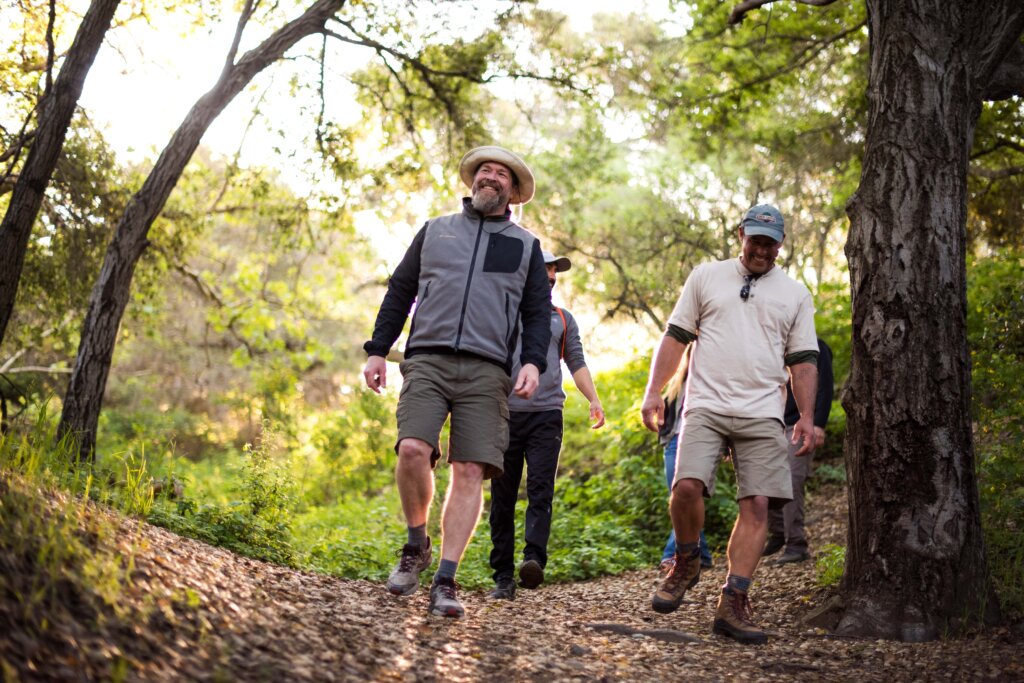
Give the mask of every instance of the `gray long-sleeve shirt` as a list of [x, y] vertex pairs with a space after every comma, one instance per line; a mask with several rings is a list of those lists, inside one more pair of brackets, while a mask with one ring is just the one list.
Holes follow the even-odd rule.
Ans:
[[[564, 342], [564, 361], [571, 374], [586, 366], [583, 347], [577, 322], [567, 309], [560, 309], [565, 317], [564, 325], [557, 308], [552, 306], [550, 320], [551, 337], [547, 352], [547, 368], [540, 376], [538, 388], [531, 399], [525, 400], [511, 393], [508, 403], [509, 410], [515, 412], [537, 412], [562, 409], [566, 398], [562, 385], [562, 377], [560, 359]], [[512, 378], [517, 376], [519, 364], [512, 371]]]

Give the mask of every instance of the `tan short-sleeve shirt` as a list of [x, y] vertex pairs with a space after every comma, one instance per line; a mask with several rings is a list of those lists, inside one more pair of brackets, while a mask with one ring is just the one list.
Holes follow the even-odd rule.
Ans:
[[744, 301], [739, 294], [749, 272], [737, 258], [697, 266], [688, 278], [668, 322], [698, 335], [691, 357], [683, 414], [695, 408], [706, 408], [723, 415], [738, 417], [765, 417], [783, 419], [787, 374], [784, 358], [796, 352], [818, 350], [812, 297], [807, 288], [776, 267], [750, 282], [750, 296]]

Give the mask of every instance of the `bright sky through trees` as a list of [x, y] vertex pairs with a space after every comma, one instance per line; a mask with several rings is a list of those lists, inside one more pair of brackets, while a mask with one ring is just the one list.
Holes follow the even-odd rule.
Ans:
[[[190, 31], [186, 15], [170, 14], [149, 25], [139, 21], [110, 32], [85, 85], [80, 104], [103, 129], [109, 142], [124, 160], [136, 161], [157, 155], [193, 103], [215, 83], [235, 27], [236, 15], [226, 12], [223, 21]], [[217, 154], [233, 155], [246, 135], [241, 161], [259, 164], [275, 158], [275, 146], [286, 152], [296, 152], [303, 142], [294, 136], [307, 134], [309, 127], [295, 126], [288, 130], [287, 122], [300, 115], [289, 97], [271, 97], [287, 89], [287, 82], [298, 64], [280, 64], [259, 77], [245, 95], [239, 96], [211, 127], [202, 144]], [[560, 0], [541, 0], [538, 6], [567, 14], [575, 31], [589, 31], [593, 14], [645, 10], [659, 16], [668, 14], [667, 0], [635, 3], [626, 9], [618, 0], [592, 0], [582, 3]], [[340, 108], [334, 112], [347, 112], [354, 120], [359, 112], [343, 104], [352, 100], [354, 91], [346, 81], [335, 80], [328, 95]], [[339, 61], [351, 69], [360, 68], [373, 53], [354, 46], [341, 46], [334, 40], [331, 51], [346, 50]], [[253, 107], [262, 97], [268, 125], [284, 129], [283, 140], [265, 125], [249, 125]], [[311, 64], [305, 64], [311, 78], [315, 75]]]

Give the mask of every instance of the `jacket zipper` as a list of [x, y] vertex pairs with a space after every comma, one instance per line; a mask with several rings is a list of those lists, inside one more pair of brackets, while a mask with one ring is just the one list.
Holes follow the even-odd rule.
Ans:
[[509, 317], [510, 301], [510, 296], [506, 291], [505, 298], [505, 305], [504, 312], [506, 320], [506, 329], [505, 342], [506, 348], [510, 347], [513, 341], [511, 338], [513, 330], [512, 323]]
[[460, 314], [459, 324], [456, 338], [454, 346], [454, 350], [458, 353], [464, 326], [466, 312], [468, 305], [468, 300], [481, 236], [483, 232], [484, 217], [481, 217], [478, 227], [478, 232], [475, 243], [465, 290], [463, 302]]

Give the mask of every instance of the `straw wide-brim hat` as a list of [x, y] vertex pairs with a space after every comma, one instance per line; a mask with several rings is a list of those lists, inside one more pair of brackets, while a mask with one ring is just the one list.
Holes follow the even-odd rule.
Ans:
[[464, 155], [459, 165], [459, 176], [468, 187], [472, 188], [474, 176], [480, 165], [487, 161], [498, 162], [512, 170], [518, 182], [518, 202], [514, 195], [510, 204], [526, 204], [533, 198], [535, 191], [535, 180], [532, 172], [528, 166], [519, 156], [504, 148], [497, 146], [483, 146], [471, 150]]

